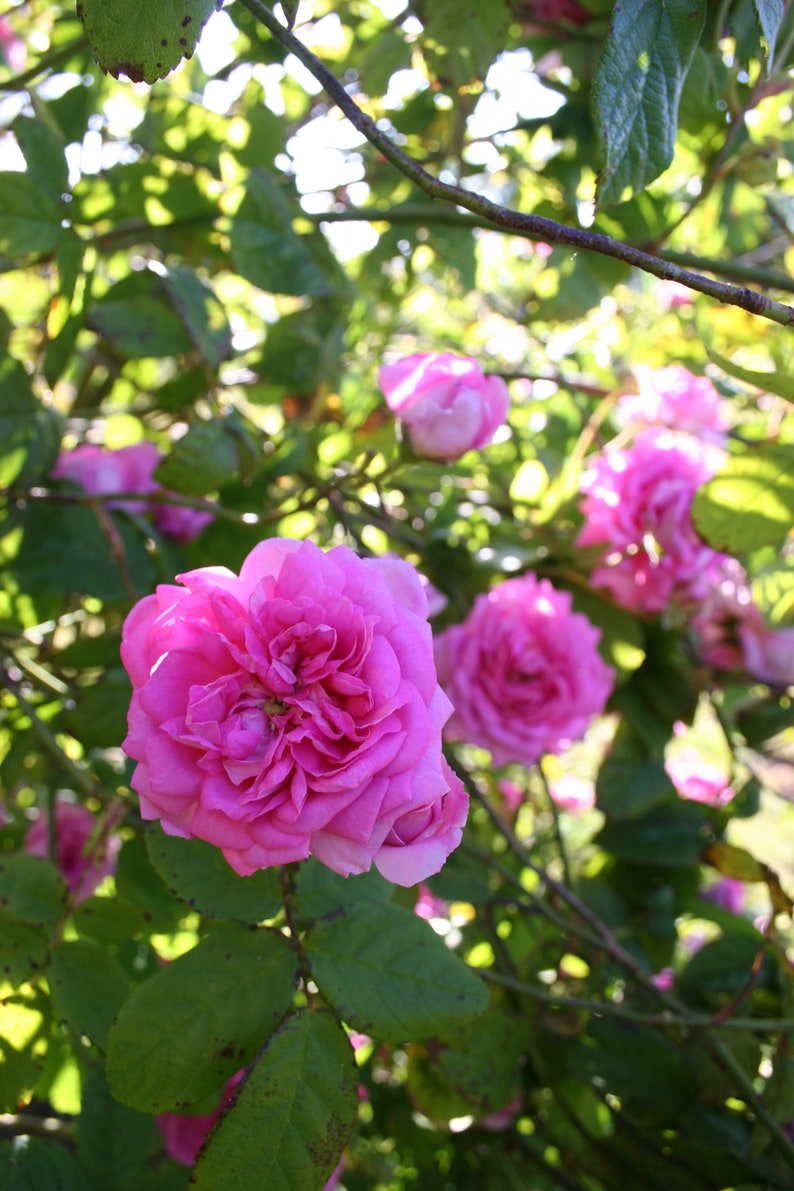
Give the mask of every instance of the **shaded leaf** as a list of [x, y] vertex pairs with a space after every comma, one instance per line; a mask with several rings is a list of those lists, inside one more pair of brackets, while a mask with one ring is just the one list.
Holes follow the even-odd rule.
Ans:
[[9, 1142], [0, 1145], [0, 1185], [4, 1191], [45, 1191], [84, 1191], [84, 1180], [73, 1155], [60, 1143], [35, 1137], [27, 1137], [23, 1145], [13, 1145]]
[[129, 992], [129, 984], [118, 960], [91, 940], [64, 941], [54, 952], [48, 972], [48, 980], [55, 1010], [79, 1035], [85, 1034], [104, 1051], [107, 1045], [108, 1031]]
[[485, 986], [457, 955], [450, 951], [427, 923], [417, 918], [412, 912], [392, 904], [359, 903], [341, 908], [317, 924], [306, 941], [306, 952], [318, 986], [345, 1022], [380, 1039], [399, 1040], [420, 1038], [446, 1031], [479, 1015], [489, 1003]]
[[91, 1191], [122, 1191], [139, 1186], [138, 1179], [147, 1164], [147, 1151], [161, 1139], [151, 1118], [138, 1113], [114, 1100], [108, 1086], [104, 1068], [100, 1063], [89, 1072], [83, 1084], [81, 1112], [78, 1122], [75, 1156]]
[[55, 250], [63, 234], [60, 203], [46, 190], [41, 189], [33, 178], [23, 172], [0, 172], [0, 254], [17, 259], [29, 255], [47, 254]]
[[230, 928], [215, 931], [133, 992], [110, 1032], [108, 1052], [108, 1077], [113, 1095], [123, 1103], [145, 1112], [183, 1111], [215, 1091], [251, 1059], [289, 1008], [298, 975], [297, 958], [277, 931]]
[[60, 919], [64, 911], [67, 893], [66, 883], [60, 873], [52, 862], [23, 852], [17, 852], [0, 856], [0, 905], [3, 911], [22, 922], [33, 925], [55, 924]]
[[282, 907], [281, 870], [274, 868], [260, 871], [248, 877], [240, 877], [229, 865], [218, 848], [198, 839], [184, 839], [168, 835], [158, 827], [152, 825], [146, 832], [146, 845], [152, 863], [170, 889], [192, 908], [207, 916], [254, 924], [275, 916]]
[[200, 421], [192, 424], [185, 435], [178, 440], [167, 457], [156, 468], [154, 477], [164, 486], [184, 495], [201, 496], [213, 491], [231, 481], [239, 471], [239, 452], [237, 443], [233, 435], [228, 433], [219, 421]]
[[352, 1049], [346, 1033], [329, 1012], [306, 1010], [287, 1019], [274, 1034], [246, 1078], [235, 1101], [215, 1129], [196, 1166], [190, 1185], [202, 1191], [236, 1191], [240, 1188], [266, 1188], [270, 1191], [322, 1191], [335, 1167], [356, 1122], [358, 1101], [357, 1078]]

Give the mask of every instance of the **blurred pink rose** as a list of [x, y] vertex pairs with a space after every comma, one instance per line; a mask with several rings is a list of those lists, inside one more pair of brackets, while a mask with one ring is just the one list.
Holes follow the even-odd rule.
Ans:
[[702, 898], [736, 915], [740, 914], [743, 908], [745, 892], [745, 886], [743, 882], [737, 879], [728, 877], [720, 877], [717, 881], [702, 893]]
[[416, 915], [426, 920], [433, 918], [446, 918], [449, 914], [449, 902], [433, 894], [427, 885], [421, 883], [417, 889], [417, 897], [414, 909]]
[[664, 967], [651, 977], [651, 981], [658, 990], [665, 991], [669, 991], [674, 986], [675, 980], [675, 975], [672, 967]]
[[695, 376], [679, 364], [659, 369], [639, 368], [636, 371], [639, 394], [622, 396], [617, 402], [616, 418], [623, 425], [661, 425], [689, 433], [708, 441], [720, 444], [724, 442], [729, 424], [724, 403], [709, 379]]
[[595, 806], [595, 788], [592, 782], [580, 778], [573, 774], [565, 774], [558, 780], [550, 784], [549, 793], [555, 804], [572, 814], [582, 814], [591, 809]]
[[122, 658], [134, 685], [124, 749], [138, 764], [133, 779], [144, 819], [160, 818], [168, 834], [201, 838], [221, 848], [230, 865], [241, 875], [313, 855], [341, 875], [367, 871], [373, 863], [388, 880], [410, 886], [438, 871], [460, 840], [467, 812], [467, 796], [441, 755], [441, 730], [452, 709], [437, 682], [425, 596], [414, 567], [398, 559], [361, 559], [343, 545], [325, 553], [311, 543], [273, 539], [259, 543], [244, 562], [239, 577], [223, 567], [207, 567], [178, 576], [181, 586], [164, 585], [134, 606], [123, 628]]
[[0, 60], [5, 60], [12, 71], [18, 73], [24, 70], [26, 63], [26, 47], [24, 41], [15, 34], [4, 18], [0, 18]]
[[[104, 840], [99, 850], [86, 855], [86, 845], [99, 820], [85, 806], [57, 799], [54, 812], [56, 836], [55, 861], [71, 892], [73, 904], [77, 904], [91, 896], [105, 877], [115, 873], [120, 840], [112, 834]], [[49, 816], [42, 810], [26, 835], [23, 848], [31, 855], [46, 858], [50, 856], [49, 837]]]
[[659, 304], [663, 309], [668, 310], [692, 305], [694, 298], [694, 292], [683, 284], [675, 281], [668, 280], [659, 282], [657, 289]]
[[665, 761], [665, 768], [680, 797], [714, 807], [724, 806], [734, 798], [735, 793], [730, 785], [728, 776], [717, 767], [705, 762], [694, 749], [685, 748]]
[[[160, 491], [161, 486], [152, 476], [161, 459], [160, 452], [152, 442], [141, 442], [114, 450], [90, 444], [82, 444], [70, 451], [62, 452], [52, 473], [53, 479], [68, 479], [93, 495], [103, 495], [121, 492], [148, 494]], [[142, 501], [122, 499], [107, 502], [107, 507], [142, 515], [149, 511], [159, 529], [164, 535], [183, 542], [192, 541], [213, 519], [213, 514], [208, 511], [173, 505], [163, 505]]]
[[691, 622], [697, 652], [704, 662], [719, 669], [743, 672], [750, 677], [777, 687], [785, 687], [794, 684], [794, 626], [774, 630], [768, 626], [760, 609], [754, 602], [748, 576], [739, 562], [727, 557], [712, 570], [712, 580], [709, 592], [702, 604], [696, 609]]
[[524, 8], [528, 15], [539, 20], [556, 23], [561, 21], [576, 25], [581, 25], [593, 19], [593, 14], [584, 9], [576, 0], [524, 0]]
[[691, 505], [697, 488], [714, 475], [721, 453], [687, 435], [676, 435], [666, 430], [647, 430], [627, 449], [609, 451], [594, 458], [582, 479], [584, 525], [576, 540], [579, 547], [603, 543], [606, 552], [592, 574], [593, 586], [607, 588], [622, 606], [651, 614], [661, 612], [672, 602], [688, 605], [704, 600], [710, 590], [716, 566], [726, 558], [704, 544], [697, 534], [691, 521]]
[[440, 679], [455, 708], [446, 730], [449, 738], [483, 746], [491, 751], [495, 765], [513, 762], [533, 765], [545, 752], [558, 753], [584, 734], [592, 718], [602, 712], [613, 687], [614, 672], [603, 662], [596, 647], [601, 634], [584, 615], [572, 612], [570, 593], [557, 591], [548, 580], [529, 575], [504, 581], [488, 593], [478, 596], [466, 621], [441, 633], [435, 644]]
[[379, 383], [389, 407], [402, 421], [408, 430], [413, 447], [419, 455], [438, 460], [457, 460], [470, 449], [478, 449], [491, 442], [496, 431], [506, 420], [510, 404], [509, 394], [504, 381], [500, 377], [484, 375], [475, 360], [449, 353], [413, 354], [392, 364], [384, 365], [379, 369]]
[[523, 1107], [523, 1097], [519, 1094], [504, 1107], [483, 1117], [477, 1122], [478, 1126], [492, 1132], [502, 1132], [511, 1127], [516, 1117]]
[[230, 1100], [235, 1088], [246, 1072], [242, 1069], [227, 1081], [220, 1102], [214, 1111], [205, 1114], [165, 1113], [159, 1115], [154, 1119], [164, 1139], [165, 1149], [169, 1156], [179, 1163], [189, 1167], [193, 1166], [208, 1134]]
[[510, 818], [514, 819], [526, 799], [526, 791], [507, 778], [496, 783], [498, 790], [502, 797], [505, 811]]
[[742, 648], [743, 668], [747, 674], [774, 687], [787, 687], [794, 684], [794, 627], [771, 629], [764, 623], [759, 610], [761, 623], [748, 619], [739, 626], [739, 637]]

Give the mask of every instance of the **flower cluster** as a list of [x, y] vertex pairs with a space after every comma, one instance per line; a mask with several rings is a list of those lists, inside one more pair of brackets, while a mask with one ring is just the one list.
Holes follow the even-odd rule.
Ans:
[[572, 611], [570, 594], [556, 590], [549, 581], [530, 574], [505, 581], [486, 594], [478, 596], [465, 623], [445, 629], [436, 640], [436, 654], [440, 680], [455, 709], [447, 727], [447, 736], [490, 749], [495, 765], [516, 762], [532, 765], [545, 753], [558, 753], [583, 735], [593, 717], [602, 712], [613, 688], [614, 673], [602, 660], [596, 648], [601, 634], [584, 615]]
[[312, 856], [343, 875], [366, 871], [373, 863], [388, 880], [410, 886], [439, 870], [460, 839], [467, 812], [467, 796], [441, 756], [441, 730], [452, 710], [436, 679], [425, 594], [413, 566], [397, 559], [362, 559], [342, 545], [326, 553], [307, 541], [266, 540], [253, 549], [237, 575], [219, 566], [179, 575], [179, 585], [161, 586], [132, 609], [123, 628], [122, 658], [134, 686], [124, 750], [138, 763], [133, 778], [144, 819], [160, 818], [167, 833], [201, 838], [219, 847], [239, 874]]
[[471, 449], [478, 449], [491, 442], [497, 429], [505, 422], [511, 404], [507, 388], [502, 378], [484, 375], [475, 360], [448, 353], [414, 354], [380, 368], [379, 382], [389, 408], [402, 420], [417, 454], [433, 459], [455, 460]]
[[[150, 442], [141, 442], [114, 450], [90, 444], [83, 444], [69, 451], [61, 452], [52, 474], [52, 478], [70, 480], [91, 495], [104, 495], [122, 492], [146, 495], [161, 491], [161, 486], [154, 477], [154, 472], [162, 458], [156, 446]], [[129, 499], [107, 501], [107, 507], [122, 510], [139, 515], [144, 514], [149, 510], [159, 531], [168, 537], [183, 542], [193, 540], [213, 519], [212, 512], [175, 505], [161, 504]]]

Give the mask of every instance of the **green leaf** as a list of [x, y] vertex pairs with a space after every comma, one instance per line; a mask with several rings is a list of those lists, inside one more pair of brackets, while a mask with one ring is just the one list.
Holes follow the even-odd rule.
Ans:
[[138, 1113], [114, 1100], [108, 1086], [104, 1068], [100, 1063], [91, 1070], [83, 1083], [81, 1113], [78, 1119], [75, 1155], [87, 1182], [86, 1191], [126, 1191], [139, 1186], [138, 1179], [147, 1165], [148, 1152], [159, 1136], [152, 1118]]
[[193, 343], [177, 313], [162, 299], [142, 295], [116, 300], [111, 298], [96, 305], [87, 313], [86, 324], [104, 338], [111, 349], [121, 357], [132, 359], [147, 358], [161, 358], [184, 354], [190, 351]]
[[104, 1051], [107, 1045], [108, 1030], [129, 993], [129, 983], [118, 961], [108, 952], [90, 940], [70, 940], [61, 944], [54, 952], [48, 972], [48, 981], [54, 1006], [58, 1015], [70, 1025], [78, 1035], [85, 1034]]
[[770, 72], [774, 58], [776, 42], [785, 11], [785, 0], [752, 0], [753, 10], [761, 38], [762, 53], [768, 77]]
[[[27, 1102], [39, 1078], [47, 1050], [47, 1042], [51, 1028], [49, 1001], [42, 989], [27, 986], [0, 1001], [0, 1112], [15, 1112], [20, 1104]], [[7, 1187], [2, 1180], [2, 1167], [0, 1167], [0, 1187]]]
[[[480, 1115], [501, 1110], [519, 1095], [521, 1084], [521, 1071], [516, 1040], [520, 1037], [521, 1021], [514, 1014], [492, 1007], [482, 1018], [433, 1043], [425, 1053], [420, 1047], [413, 1047], [409, 1060], [418, 1059], [413, 1072], [426, 1097], [419, 1100], [419, 1109], [434, 1120], [449, 1120], [444, 1111], [444, 1102], [451, 1092], [463, 1102], [460, 1109], [450, 1115], [461, 1116], [472, 1111]], [[430, 1111], [434, 1103], [439, 1111]]]
[[637, 0], [633, 3], [616, 5], [609, 37], [601, 57], [594, 84], [594, 114], [607, 155], [598, 185], [598, 202], [601, 207], [620, 204], [627, 192], [636, 193], [660, 175], [672, 161], [677, 131], [678, 105], [684, 80], [701, 34], [706, 14], [706, 0]]
[[728, 375], [744, 383], [760, 389], [764, 392], [771, 393], [782, 397], [789, 402], [794, 402], [794, 378], [780, 368], [773, 371], [752, 370], [742, 367], [707, 347], [707, 352], [711, 360]]
[[256, 370], [272, 384], [280, 386], [292, 393], [312, 393], [321, 383], [331, 388], [336, 382], [343, 345], [345, 322], [343, 314], [334, 303], [315, 303], [312, 307], [285, 315], [268, 330], [264, 351]]
[[328, 915], [337, 908], [359, 902], [388, 902], [394, 893], [394, 887], [373, 868], [369, 872], [344, 878], [313, 858], [301, 862], [297, 876], [295, 906], [296, 913], [307, 919], [314, 919]]
[[0, 1185], [4, 1191], [58, 1191], [85, 1191], [82, 1175], [73, 1156], [67, 1148], [58, 1142], [35, 1137], [24, 1137], [22, 1144], [3, 1143], [0, 1149]]
[[21, 922], [0, 911], [0, 987], [7, 985], [13, 988], [17, 988], [45, 966], [49, 944], [49, 933], [38, 927]]
[[344, 1020], [353, 1027], [381, 1039], [396, 1041], [421, 1038], [448, 1031], [480, 1014], [489, 1003], [485, 985], [445, 944], [430, 926], [408, 910], [395, 905], [364, 903], [344, 906], [318, 923], [306, 941], [306, 953], [319, 988]]
[[6, 354], [0, 361], [0, 487], [9, 486], [16, 482], [25, 483], [39, 478], [51, 469], [55, 462], [61, 437], [61, 420], [54, 410], [46, 409], [32, 391], [30, 378], [21, 364]]
[[330, 294], [333, 290], [338, 270], [320, 234], [298, 235], [292, 228], [292, 213], [282, 189], [264, 169], [251, 170], [247, 183], [246, 194], [232, 222], [230, 237], [232, 259], [236, 270], [255, 286], [268, 292], [301, 296], [320, 296]]
[[237, 1191], [241, 1188], [266, 1188], [271, 1191], [321, 1191], [335, 1168], [356, 1122], [358, 1105], [357, 1078], [351, 1045], [342, 1027], [327, 1011], [307, 1010], [288, 1018], [275, 1032], [245, 1080], [235, 1102], [220, 1121], [196, 1165], [191, 1184], [198, 1191]]
[[730, 457], [719, 472], [696, 493], [692, 507], [692, 518], [698, 533], [715, 549], [741, 556], [761, 546], [779, 546], [794, 526], [794, 449], [783, 445], [749, 448], [740, 456]]
[[0, 254], [15, 259], [29, 255], [48, 254], [55, 250], [63, 234], [60, 205], [48, 191], [40, 189], [35, 180], [25, 172], [0, 172]]
[[169, 454], [157, 467], [154, 476], [162, 485], [184, 495], [202, 496], [222, 486], [232, 480], [239, 473], [239, 455], [238, 446], [234, 436], [228, 433], [219, 421], [200, 421], [192, 424], [185, 435], [178, 440]]
[[685, 867], [698, 863], [703, 849], [710, 840], [709, 820], [703, 811], [690, 803], [682, 802], [677, 805], [657, 807], [640, 819], [607, 823], [595, 837], [597, 845], [621, 859], [643, 866], [660, 866]]
[[204, 915], [253, 925], [276, 915], [282, 906], [281, 872], [278, 868], [263, 870], [248, 877], [241, 877], [233, 871], [219, 849], [203, 841], [169, 836], [157, 826], [150, 826], [146, 833], [146, 844], [152, 864], [172, 891], [192, 908]]
[[187, 1109], [216, 1090], [252, 1058], [290, 1006], [298, 975], [298, 961], [281, 934], [266, 929], [252, 930], [232, 927], [215, 931], [137, 989], [123, 1007], [110, 1033], [108, 1052], [108, 1078], [115, 1098], [142, 1111], [156, 1112]]
[[646, 746], [628, 722], [624, 720], [619, 726], [611, 749], [600, 770], [596, 786], [597, 804], [609, 821], [617, 822], [640, 818], [650, 810], [667, 802], [676, 803], [678, 797], [661, 760], [650, 757]]
[[11, 916], [25, 923], [33, 925], [55, 924], [63, 914], [67, 893], [66, 883], [54, 864], [47, 860], [21, 852], [0, 855], [0, 907]]
[[68, 170], [62, 139], [45, 119], [21, 116], [15, 121], [12, 128], [27, 165], [27, 175], [41, 192], [50, 196], [56, 204], [60, 202], [61, 197], [68, 189]]
[[85, 899], [75, 908], [73, 918], [76, 929], [81, 933], [102, 942], [119, 942], [139, 934], [147, 923], [147, 917], [143, 909], [132, 902], [118, 896], [110, 897], [95, 896]]
[[231, 347], [231, 333], [224, 311], [212, 289], [189, 268], [173, 264], [164, 275], [163, 281], [172, 305], [178, 314], [193, 344], [210, 367], [216, 369], [229, 354]]
[[422, 46], [423, 53], [436, 77], [446, 86], [454, 88], [465, 86], [475, 79], [482, 80], [504, 46], [510, 19], [510, 11], [505, 0], [488, 0], [487, 4], [479, 0], [435, 0], [427, 9]]
[[101, 69], [116, 78], [123, 73], [133, 82], [153, 83], [168, 74], [181, 60], [192, 56], [204, 25], [217, 6], [216, 0], [78, 0], [77, 11]]

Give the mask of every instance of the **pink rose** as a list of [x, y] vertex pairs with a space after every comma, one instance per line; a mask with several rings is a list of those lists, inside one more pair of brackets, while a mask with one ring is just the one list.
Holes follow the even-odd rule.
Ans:
[[441, 633], [435, 645], [440, 678], [455, 708], [447, 728], [448, 737], [489, 748], [496, 765], [515, 762], [532, 765], [545, 753], [558, 753], [583, 735], [592, 718], [602, 712], [613, 687], [614, 675], [596, 651], [600, 633], [584, 615], [572, 612], [570, 593], [556, 591], [549, 581], [530, 574], [505, 581], [486, 594], [478, 596], [466, 621]]
[[124, 750], [138, 763], [133, 779], [144, 819], [160, 818], [167, 833], [203, 839], [221, 848], [232, 867], [241, 874], [313, 856], [342, 875], [367, 871], [373, 863], [388, 880], [410, 886], [437, 872], [460, 840], [467, 811], [467, 796], [441, 755], [441, 730], [452, 709], [437, 683], [425, 595], [414, 567], [398, 559], [361, 559], [343, 545], [325, 553], [311, 543], [271, 539], [258, 544], [245, 560], [239, 576], [222, 567], [203, 568], [178, 577], [181, 586], [163, 585], [132, 608], [123, 628], [122, 658], [134, 686]]
[[449, 914], [449, 901], [435, 896], [426, 884], [420, 884], [417, 889], [417, 897], [413, 912], [419, 917], [426, 920], [434, 918], [447, 918]]
[[616, 414], [622, 425], [661, 425], [689, 433], [708, 441], [719, 444], [724, 442], [729, 424], [724, 403], [709, 379], [695, 376], [679, 364], [659, 369], [637, 368], [638, 395], [624, 395], [617, 401]]
[[692, 305], [694, 300], [693, 290], [679, 282], [667, 280], [660, 282], [656, 288], [660, 305], [664, 310], [669, 310]]
[[[158, 491], [160, 486], [153, 478], [153, 473], [160, 460], [160, 453], [152, 442], [142, 442], [114, 450], [90, 444], [83, 444], [70, 451], [61, 453], [52, 474], [53, 478], [70, 480], [91, 495], [105, 495], [120, 492], [147, 494]], [[144, 514], [148, 508], [148, 502], [131, 500], [107, 501], [107, 508], [122, 509], [133, 514]]]
[[[141, 442], [114, 450], [85, 443], [70, 451], [61, 453], [52, 474], [53, 479], [69, 479], [91, 495], [104, 495], [122, 492], [149, 494], [160, 491], [161, 486], [152, 476], [161, 459], [160, 452], [152, 442]], [[147, 501], [123, 500], [107, 501], [107, 507], [124, 510], [133, 514], [142, 515], [150, 511], [159, 529], [165, 536], [184, 542], [192, 540], [213, 520], [213, 514], [208, 511], [173, 505], [159, 505]]]
[[576, 540], [579, 547], [603, 543], [606, 551], [591, 575], [594, 586], [607, 588], [622, 606], [651, 614], [661, 612], [673, 601], [690, 605], [706, 598], [713, 580], [714, 570], [726, 557], [702, 543], [691, 521], [691, 505], [697, 488], [714, 474], [720, 453], [687, 435], [676, 435], [666, 430], [649, 430], [638, 436], [632, 446], [595, 456], [582, 479], [584, 525]]
[[[73, 904], [77, 904], [91, 896], [106, 876], [114, 875], [120, 842], [117, 836], [111, 835], [100, 843], [98, 848], [86, 851], [88, 841], [97, 825], [97, 819], [85, 806], [57, 799], [54, 812], [56, 836], [55, 861], [71, 892]], [[48, 858], [50, 854], [49, 829], [49, 816], [42, 810], [25, 837], [24, 850], [34, 856]]]
[[700, 756], [695, 750], [687, 748], [665, 760], [665, 768], [680, 797], [714, 807], [724, 806], [734, 798], [735, 794], [729, 783], [729, 779], [722, 770], [702, 760]]
[[750, 586], [745, 570], [737, 560], [723, 556], [711, 570], [707, 595], [692, 616], [691, 625], [698, 655], [707, 665], [726, 670], [745, 670], [745, 640], [760, 639], [768, 632], [762, 613], [753, 600]]
[[379, 383], [389, 407], [403, 422], [409, 433], [413, 447], [419, 455], [434, 459], [457, 460], [470, 449], [478, 449], [491, 442], [496, 431], [506, 420], [510, 404], [508, 389], [500, 377], [484, 375], [475, 360], [450, 353], [414, 354], [379, 369]]

